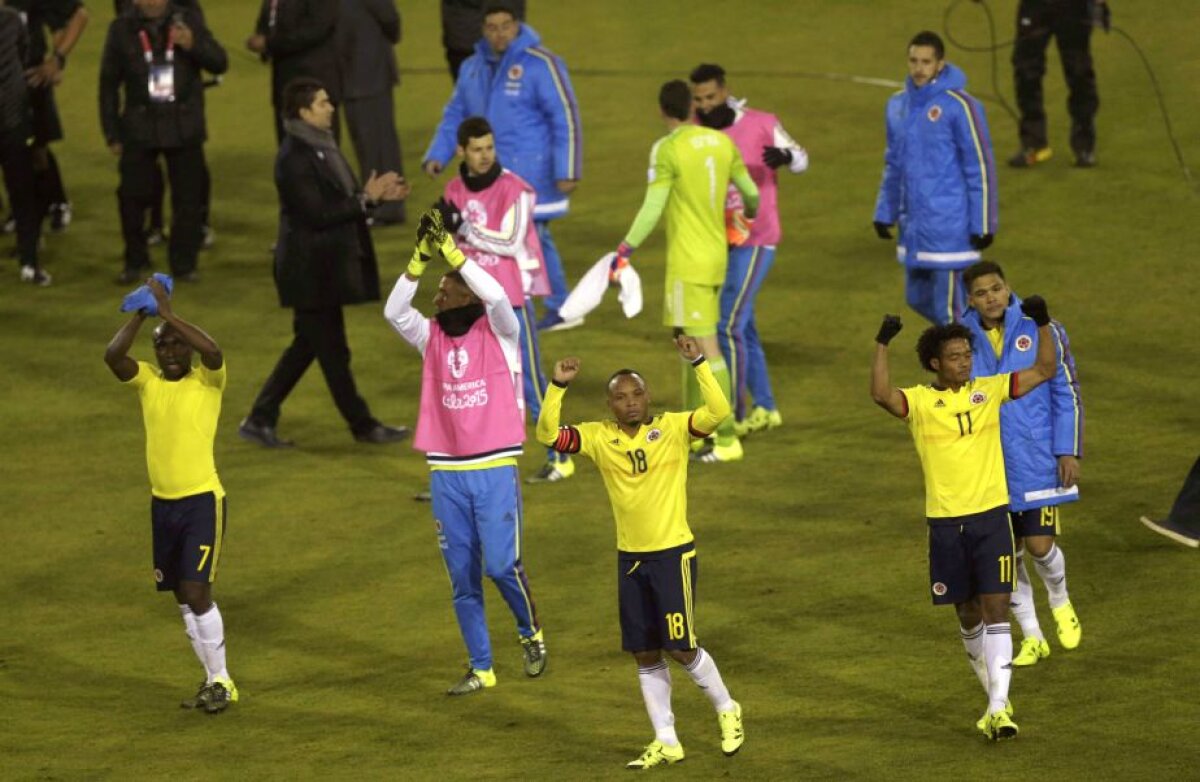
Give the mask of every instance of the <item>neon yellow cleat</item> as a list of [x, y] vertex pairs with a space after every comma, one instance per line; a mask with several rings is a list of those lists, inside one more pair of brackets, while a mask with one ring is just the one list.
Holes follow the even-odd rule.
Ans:
[[704, 463], [721, 463], [741, 460], [744, 456], [744, 451], [739, 439], [735, 438], [727, 445], [715, 444], [710, 448], [691, 455], [692, 460]]
[[519, 638], [523, 653], [523, 665], [525, 674], [529, 677], [534, 678], [539, 676], [544, 672], [546, 665], [546, 647], [544, 642], [543, 631], [539, 629], [533, 636]]
[[568, 479], [575, 474], [575, 464], [568, 456], [565, 460], [557, 460], [547, 461], [539, 471], [525, 480], [527, 484], [555, 482]]
[[627, 770], [647, 770], [656, 766], [674, 764], [684, 760], [684, 751], [682, 745], [668, 746], [656, 740], [647, 746], [640, 756], [626, 765]]
[[997, 741], [1015, 738], [1020, 730], [1005, 709], [991, 714], [989, 725], [992, 740]]
[[735, 700], [733, 710], [718, 712], [718, 718], [721, 735], [721, 750], [728, 757], [735, 755], [739, 750], [744, 742], [744, 735], [741, 706]]
[[1022, 641], [1019, 653], [1013, 659], [1011, 664], [1015, 667], [1026, 667], [1035, 665], [1038, 661], [1050, 656], [1051, 650], [1048, 642], [1044, 639], [1039, 639], [1031, 637], [1026, 637]]
[[230, 678], [218, 677], [209, 684], [206, 696], [201, 696], [203, 701], [203, 707], [206, 713], [215, 714], [224, 711], [230, 703], [236, 703], [239, 699], [239, 694], [235, 684]]
[[455, 696], [468, 695], [486, 688], [495, 687], [497, 680], [495, 674], [491, 669], [485, 670], [479, 670], [468, 668], [467, 674], [455, 685], [447, 691], [448, 695]]
[[[992, 738], [990, 727], [990, 713], [985, 712], [983, 716], [977, 721], [976, 725], [977, 729], [984, 733], [987, 738]], [[1004, 712], [1010, 717], [1014, 714], [1014, 710], [1010, 700], [1006, 700]]]
[[1082, 632], [1079, 620], [1071, 603], [1067, 603], [1051, 610], [1057, 625], [1057, 633], [1059, 641], [1063, 648], [1069, 650], [1075, 649], [1080, 643]]
[[782, 425], [782, 417], [778, 410], [768, 410], [760, 406], [755, 406], [747, 416], [734, 424], [734, 431], [739, 437], [776, 428]]

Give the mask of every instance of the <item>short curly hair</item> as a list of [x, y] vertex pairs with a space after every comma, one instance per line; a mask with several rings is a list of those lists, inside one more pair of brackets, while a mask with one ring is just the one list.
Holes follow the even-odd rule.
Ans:
[[964, 325], [956, 323], [931, 326], [925, 330], [918, 339], [916, 350], [922, 367], [931, 372], [936, 372], [931, 363], [933, 359], [940, 358], [942, 347], [946, 342], [956, 339], [965, 339], [969, 345], [973, 344], [973, 336], [971, 331]]

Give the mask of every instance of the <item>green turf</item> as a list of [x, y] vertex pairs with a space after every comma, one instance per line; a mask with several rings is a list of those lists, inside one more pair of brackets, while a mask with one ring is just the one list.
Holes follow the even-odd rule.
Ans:
[[[1019, 741], [990, 747], [972, 729], [984, 700], [962, 654], [951, 610], [928, 605], [920, 471], [905, 428], [874, 407], [866, 393], [871, 340], [883, 311], [903, 311], [909, 328], [895, 342], [894, 377], [903, 384], [922, 378], [910, 350], [921, 323], [903, 307], [901, 272], [869, 227], [882, 153], [884, 89], [811, 76], [822, 72], [902, 79], [904, 42], [916, 29], [941, 26], [940, 2], [531, 3], [534, 24], [572, 68], [585, 128], [586, 178], [554, 234], [574, 276], [620, 239], [641, 198], [648, 147], [663, 132], [653, 100], [660, 83], [707, 59], [726, 65], [735, 93], [777, 113], [811, 155], [812, 171], [782, 183], [785, 241], [758, 310], [786, 427], [748, 442], [745, 462], [691, 474], [692, 519], [700, 550], [699, 630], [745, 712], [748, 742], [735, 760], [722, 758], [709, 704], [675, 667], [677, 724], [689, 758], [674, 777], [769, 779], [1184, 779], [1197, 769], [1196, 555], [1145, 531], [1137, 516], [1165, 512], [1197, 451], [1200, 321], [1196, 198], [1175, 168], [1148, 82], [1132, 49], [1114, 36], [1094, 40], [1103, 106], [1097, 170], [1068, 167], [1064, 87], [1054, 55], [1046, 83], [1056, 159], [1036, 172], [1000, 171], [1001, 234], [993, 252], [1020, 293], [1042, 293], [1072, 335], [1088, 414], [1082, 502], [1064, 511], [1071, 591], [1085, 629], [1082, 647], [1014, 675]], [[410, 502], [427, 469], [407, 446], [379, 450], [352, 443], [315, 368], [287, 402], [280, 429], [302, 445], [290, 453], [265, 452], [237, 440], [234, 429], [291, 332], [288, 313], [277, 308], [266, 250], [276, 231], [267, 71], [240, 49], [255, 17], [250, 0], [205, 0], [211, 23], [230, 51], [232, 72], [208, 100], [218, 248], [202, 256], [203, 283], [179, 290], [177, 311], [208, 329], [226, 350], [230, 379], [216, 451], [231, 513], [218, 590], [242, 701], [217, 719], [177, 709], [199, 675], [172, 602], [152, 589], [142, 425], [134, 396], [114, 382], [100, 356], [120, 322], [115, 167], [96, 128], [96, 65], [110, 6], [101, 1], [59, 93], [69, 138], [57, 147], [77, 213], [69, 234], [49, 237], [45, 257], [56, 284], [45, 291], [0, 281], [3, 566], [0, 570], [0, 778], [11, 779], [255, 778], [579, 779], [615, 777], [651, 736], [630, 658], [620, 652], [612, 574], [614, 533], [602, 486], [590, 463], [569, 483], [528, 490], [525, 555], [551, 653], [546, 678], [526, 681], [509, 619], [489, 586], [499, 687], [464, 701], [442, 696], [464, 661], [428, 506]], [[602, 416], [601, 378], [619, 365], [642, 366], [664, 407], [678, 404], [678, 366], [660, 323], [661, 235], [635, 256], [648, 284], [648, 313], [627, 324], [611, 304], [585, 328], [544, 338], [547, 360], [575, 352], [586, 365], [566, 404], [570, 418]], [[1185, 154], [1200, 163], [1196, 15], [1188, 2], [1114, 3], [1114, 21], [1137, 37], [1156, 66]], [[434, 3], [406, 8], [397, 113], [411, 173], [448, 92]], [[413, 423], [419, 363], [370, 305], [346, 313], [360, 389], [383, 420]], [[376, 234], [388, 287], [408, 257], [407, 230]], [[980, 96], [990, 93], [987, 55], [951, 52]], [[1013, 123], [988, 103], [998, 158], [1015, 151]], [[963, 2], [954, 30], [977, 43], [987, 34], [979, 10]], [[440, 188], [418, 176], [412, 204], [431, 203]], [[996, 3], [1001, 34], [1009, 36], [1015, 2]]]

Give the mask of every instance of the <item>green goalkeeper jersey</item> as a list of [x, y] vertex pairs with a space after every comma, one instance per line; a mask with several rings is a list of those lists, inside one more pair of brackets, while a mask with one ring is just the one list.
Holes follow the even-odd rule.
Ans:
[[692, 124], [681, 124], [654, 144], [651, 152], [645, 201], [625, 240], [632, 248], [641, 244], [653, 229], [665, 207], [667, 221], [667, 280], [718, 286], [724, 281], [728, 253], [724, 210], [726, 194], [731, 180], [742, 194], [744, 202], [755, 208], [757, 204], [757, 191], [738, 149], [728, 135], [716, 130]]

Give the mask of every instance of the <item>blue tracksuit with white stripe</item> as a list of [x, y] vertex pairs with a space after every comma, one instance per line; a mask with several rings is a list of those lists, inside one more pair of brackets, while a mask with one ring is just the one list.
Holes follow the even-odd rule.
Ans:
[[[1079, 498], [1078, 486], [1063, 490], [1059, 485], [1057, 457], [1063, 455], [1082, 457], [1084, 416], [1077, 371], [1065, 328], [1056, 321], [1051, 321], [1051, 332], [1056, 342], [1057, 370], [1054, 378], [1001, 408], [1001, 433], [1011, 510], [1021, 511], [1073, 501]], [[972, 378], [1023, 370], [1035, 364], [1039, 331], [1032, 319], [1022, 315], [1019, 297], [1013, 294], [1005, 315], [1003, 349], [998, 357], [988, 340], [978, 313], [971, 308], [961, 320], [974, 334]]]
[[874, 221], [899, 226], [897, 257], [906, 267], [906, 295], [909, 306], [934, 323], [950, 323], [960, 318], [965, 304], [959, 272], [982, 257], [970, 242], [970, 235], [995, 234], [998, 226], [998, 202], [994, 159], [984, 108], [965, 91], [966, 77], [957, 67], [947, 62], [939, 76], [918, 89], [908, 77], [905, 89], [889, 98], [886, 111], [887, 145], [883, 175], [877, 199]]
[[569, 197], [559, 191], [556, 182], [582, 179], [582, 133], [576, 99], [563, 60], [540, 45], [540, 36], [529, 25], [522, 23], [520, 31], [502, 55], [494, 54], [485, 38], [476, 43], [475, 53], [464, 61], [454, 90], [423, 161], [436, 161], [444, 166], [456, 154], [457, 130], [462, 121], [473, 116], [484, 116], [493, 127], [497, 156], [506, 168], [518, 174], [536, 190], [535, 225], [540, 238], [552, 291], [545, 304], [555, 314], [568, 292], [560, 258], [548, 228], [548, 221], [564, 216], [569, 208]]

